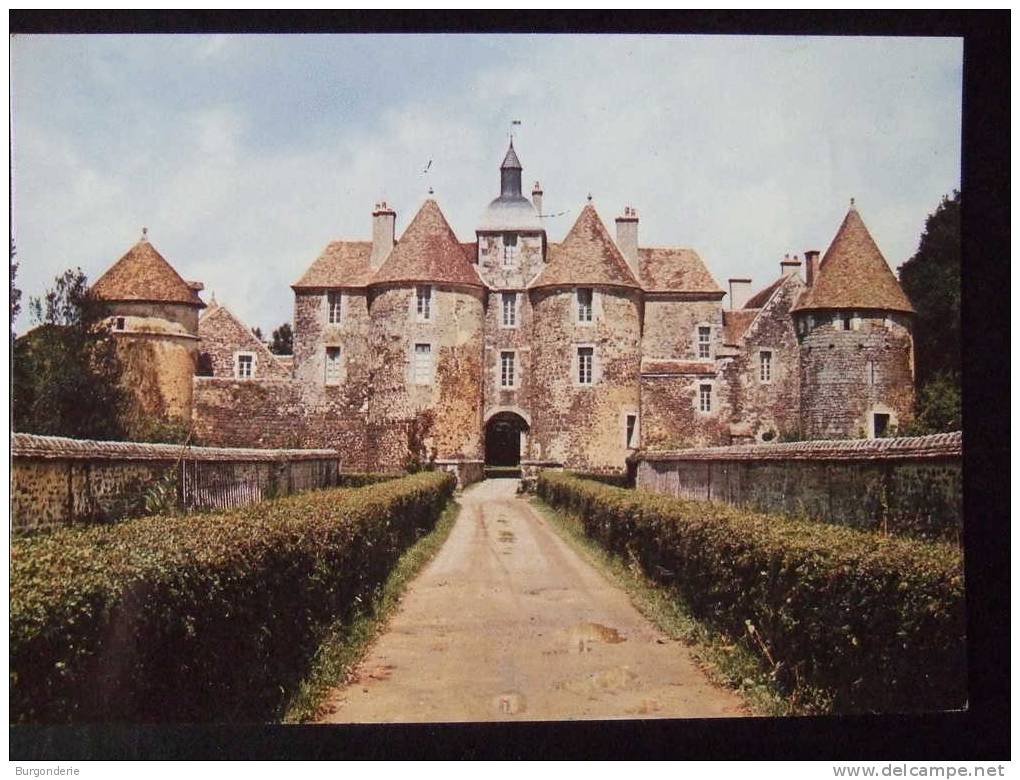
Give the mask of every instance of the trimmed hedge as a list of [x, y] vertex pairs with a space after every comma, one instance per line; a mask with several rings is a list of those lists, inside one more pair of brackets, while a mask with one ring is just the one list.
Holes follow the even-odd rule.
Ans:
[[371, 595], [405, 548], [434, 524], [453, 492], [456, 480], [450, 475], [433, 471], [362, 488], [313, 491], [244, 508], [184, 517], [150, 517], [102, 527], [69, 528], [14, 541], [12, 548], [10, 615], [10, 701], [12, 722], [205, 722], [215, 720], [269, 720], [278, 715], [313, 655], [325, 627]]
[[728, 506], [606, 486], [558, 472], [543, 472], [538, 477], [537, 492], [548, 504], [579, 517], [587, 534], [613, 553], [638, 563], [649, 578], [674, 590], [695, 615], [752, 647], [774, 670], [778, 684], [789, 692], [804, 683], [828, 691], [836, 712], [907, 711], [959, 708], [966, 703], [966, 663], [964, 587], [961, 552], [953, 546], [879, 535], [812, 522], [748, 512]]
[[580, 479], [592, 481], [611, 486], [622, 488], [634, 488], [634, 481], [631, 475], [626, 473], [601, 473], [589, 472], [571, 471], [567, 473]]
[[338, 477], [337, 486], [341, 487], [354, 488], [368, 486], [401, 478], [403, 475], [397, 474], [373, 473], [369, 472], [339, 472]]

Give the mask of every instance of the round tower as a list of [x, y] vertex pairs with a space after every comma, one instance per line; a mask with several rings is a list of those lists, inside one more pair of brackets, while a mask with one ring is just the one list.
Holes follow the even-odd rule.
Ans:
[[142, 238], [96, 281], [90, 292], [106, 303], [111, 329], [116, 339], [118, 355], [123, 366], [123, 384], [133, 402], [125, 414], [129, 429], [155, 421], [191, 421], [194, 378], [197, 363], [199, 311], [205, 306], [197, 294], [203, 287], [202, 283], [185, 281], [147, 239], [147, 230], [143, 229]]
[[851, 201], [851, 207], [820, 263], [817, 252], [807, 252], [807, 288], [791, 311], [800, 345], [801, 419], [803, 436], [813, 439], [870, 438], [894, 435], [897, 429], [911, 420], [914, 399], [913, 320], [914, 310]]
[[534, 461], [559, 463], [568, 468], [605, 471], [622, 471], [635, 440], [640, 402], [641, 288], [627, 262], [610, 237], [593, 206], [588, 203], [561, 244], [550, 249], [549, 262], [528, 288], [534, 314], [532, 349], [533, 392], [530, 399], [533, 421], [529, 442], [529, 458]]
[[371, 369], [372, 393], [369, 404], [369, 418], [378, 469], [400, 468], [407, 456], [410, 439], [420, 437], [425, 456], [433, 455], [468, 482], [480, 472], [482, 453], [481, 399], [485, 291], [472, 262], [471, 245], [460, 244], [436, 202], [428, 198], [372, 278], [368, 293], [370, 323], [368, 343], [372, 344]]

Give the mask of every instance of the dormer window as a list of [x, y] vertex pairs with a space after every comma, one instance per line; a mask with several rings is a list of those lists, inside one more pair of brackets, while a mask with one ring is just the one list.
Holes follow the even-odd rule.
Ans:
[[115, 322], [115, 330], [122, 331], [125, 329], [125, 317], [116, 317]]
[[248, 352], [240, 352], [235, 354], [235, 377], [238, 379], [249, 379], [253, 377], [255, 372], [255, 357], [254, 353]]
[[420, 321], [431, 321], [432, 317], [432, 309], [431, 305], [432, 295], [432, 289], [430, 285], [419, 285], [416, 289], [416, 307], [417, 319]]
[[505, 233], [502, 238], [503, 248], [503, 266], [510, 266], [514, 264], [517, 245], [517, 234], [513, 233]]

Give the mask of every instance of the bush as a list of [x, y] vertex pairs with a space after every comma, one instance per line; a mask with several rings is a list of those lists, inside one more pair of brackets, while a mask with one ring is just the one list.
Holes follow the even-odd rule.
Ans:
[[444, 473], [426, 473], [360, 489], [312, 491], [240, 509], [182, 517], [160, 516], [93, 528], [69, 528], [14, 541], [12, 548], [10, 614], [10, 707], [13, 722], [189, 722], [219, 720], [271, 720], [280, 713], [329, 624], [369, 598], [404, 549], [432, 527], [453, 492], [456, 480]]
[[567, 472], [572, 475], [580, 479], [592, 481], [611, 486], [623, 488], [634, 488], [634, 483], [632, 476], [626, 473], [600, 473], [578, 472]]
[[340, 472], [338, 476], [337, 485], [341, 487], [353, 488], [362, 487], [398, 479], [404, 475], [363, 472]]
[[752, 647], [772, 669], [780, 687], [791, 693], [803, 684], [829, 691], [835, 712], [904, 711], [958, 708], [966, 703], [964, 587], [961, 552], [954, 547], [753, 513], [722, 505], [606, 486], [562, 473], [544, 472], [538, 478], [538, 493], [546, 502], [579, 517], [587, 534], [613, 553], [638, 564], [649, 578], [674, 590], [695, 615]]

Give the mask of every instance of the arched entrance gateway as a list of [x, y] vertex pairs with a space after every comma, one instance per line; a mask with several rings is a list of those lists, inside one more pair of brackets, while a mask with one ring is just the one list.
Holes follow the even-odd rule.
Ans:
[[485, 466], [493, 467], [515, 468], [520, 466], [521, 456], [529, 426], [526, 420], [519, 414], [509, 411], [503, 411], [493, 414], [486, 423], [485, 432]]

